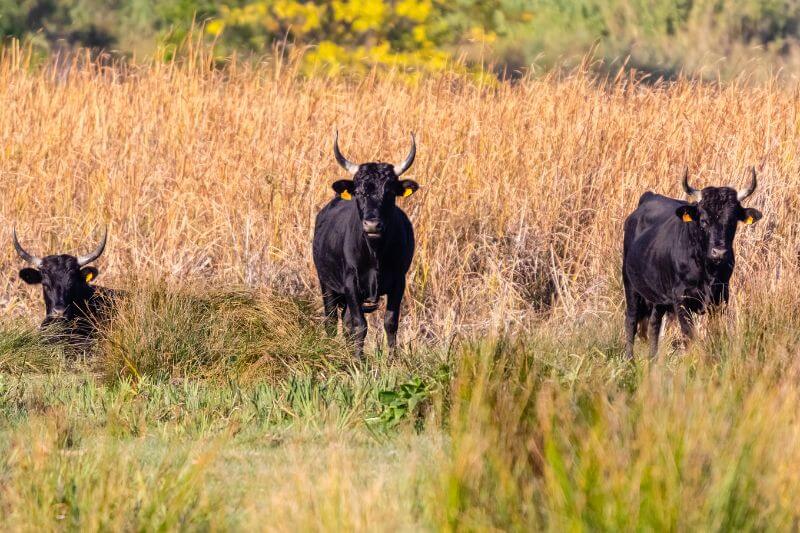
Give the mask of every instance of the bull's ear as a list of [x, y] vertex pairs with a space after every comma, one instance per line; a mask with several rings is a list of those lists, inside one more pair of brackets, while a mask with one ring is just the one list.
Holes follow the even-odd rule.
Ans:
[[39, 284], [42, 280], [42, 276], [39, 270], [32, 268], [24, 268], [19, 271], [19, 276], [22, 280], [28, 284]]
[[696, 206], [691, 204], [687, 205], [680, 206], [676, 211], [676, 216], [684, 222], [692, 222], [698, 220], [698, 211]]
[[419, 189], [419, 185], [415, 181], [406, 179], [408, 180], [401, 180], [397, 182], [397, 190], [396, 195], [402, 197], [407, 197], [411, 195]]
[[347, 200], [351, 199], [354, 188], [354, 184], [353, 180], [338, 180], [331, 185], [333, 189], [342, 199]]
[[754, 223], [761, 219], [763, 215], [759, 210], [752, 208], [744, 208], [742, 212], [740, 220], [745, 224], [749, 225]]
[[99, 269], [92, 267], [85, 267], [80, 270], [81, 275], [86, 282], [90, 282], [96, 278], [99, 274]]

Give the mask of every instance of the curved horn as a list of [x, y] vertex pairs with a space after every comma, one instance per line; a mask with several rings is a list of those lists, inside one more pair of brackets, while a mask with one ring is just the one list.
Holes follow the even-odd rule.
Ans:
[[358, 171], [359, 165], [348, 160], [343, 156], [339, 148], [338, 143], [338, 129], [335, 134], [334, 144], [333, 148], [335, 157], [339, 165], [343, 167], [346, 170], [352, 175], [353, 175]]
[[20, 244], [17, 236], [16, 227], [14, 226], [12, 231], [13, 237], [13, 243], [17, 253], [20, 257], [22, 259], [38, 268], [42, 266], [42, 259], [27, 252]]
[[756, 171], [754, 167], [750, 167], [751, 182], [749, 187], [737, 191], [737, 198], [739, 202], [741, 202], [752, 194], [756, 188], [757, 184]]
[[79, 266], [84, 266], [96, 260], [103, 252], [106, 245], [107, 237], [107, 229], [105, 227], [103, 237], [99, 245], [95, 249], [94, 251], [87, 255], [79, 256], [77, 259]]
[[689, 185], [688, 180], [689, 173], [688, 166], [685, 170], [682, 182], [683, 188], [687, 195], [693, 199], [698, 202], [702, 199], [702, 191], [695, 189]]
[[394, 172], [398, 177], [408, 170], [413, 163], [415, 158], [416, 153], [416, 149], [415, 138], [413, 131], [411, 134], [411, 147], [409, 152], [406, 158], [403, 162], [398, 165], [394, 165]]

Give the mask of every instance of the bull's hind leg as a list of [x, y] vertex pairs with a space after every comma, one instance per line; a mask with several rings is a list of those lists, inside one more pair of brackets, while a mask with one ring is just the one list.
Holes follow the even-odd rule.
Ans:
[[646, 302], [637, 294], [626, 287], [626, 308], [625, 325], [626, 357], [633, 360], [633, 349], [635, 337], [638, 329], [644, 330], [644, 324], [639, 324], [649, 316], [650, 309]]
[[395, 350], [397, 333], [399, 323], [400, 309], [405, 287], [405, 279], [403, 278], [397, 282], [387, 295], [386, 309], [384, 319], [384, 326], [387, 337], [387, 345], [392, 352]]
[[681, 305], [676, 305], [674, 311], [684, 338], [684, 349], [689, 342], [694, 339], [694, 318], [691, 312]]
[[323, 303], [325, 316], [324, 321], [324, 326], [327, 334], [331, 337], [335, 336], [337, 332], [338, 318], [338, 310], [344, 303], [344, 299], [342, 295], [334, 293], [325, 287], [323, 286], [322, 291]]
[[626, 357], [629, 359], [633, 359], [633, 349], [635, 337], [637, 329], [638, 321], [636, 314], [627, 308], [626, 313], [625, 326], [626, 340], [625, 338], [626, 346]]
[[661, 306], [653, 306], [648, 322], [648, 330], [650, 354], [651, 358], [655, 358], [658, 353], [658, 349], [659, 339], [663, 318], [666, 312], [665, 308]]

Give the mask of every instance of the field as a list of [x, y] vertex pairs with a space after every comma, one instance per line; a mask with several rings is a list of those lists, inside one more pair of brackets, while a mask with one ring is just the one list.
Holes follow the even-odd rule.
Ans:
[[[21, 50], [7, 48], [0, 60], [0, 221], [3, 234], [0, 341], [0, 519], [10, 530], [252, 530], [583, 530], [768, 530], [797, 528], [800, 518], [800, 364], [795, 359], [800, 343], [798, 254], [800, 250], [798, 90], [774, 83], [754, 86], [744, 79], [719, 86], [686, 81], [647, 85], [625, 76], [599, 80], [586, 69], [512, 84], [482, 83], [455, 73], [414, 79], [383, 71], [352, 81], [297, 76], [297, 60], [278, 57], [214, 70], [202, 49], [184, 61], [115, 68], [78, 59], [32, 68]], [[757, 225], [739, 228], [732, 303], [724, 314], [702, 322], [699, 339], [686, 350], [672, 348], [675, 327], [668, 328], [660, 357], [650, 362], [641, 344], [632, 363], [622, 357], [621, 223], [646, 189], [677, 196], [683, 167], [688, 165], [694, 185], [743, 185], [750, 164], [759, 170], [759, 188], [748, 202], [766, 215]], [[336, 127], [344, 153], [353, 160], [398, 160], [406, 154], [409, 131], [417, 133], [418, 158], [408, 175], [422, 184], [419, 193], [400, 202], [415, 224], [418, 245], [400, 324], [401, 351], [393, 358], [383, 349], [378, 317], [372, 316], [365, 363], [353, 362], [341, 340], [320, 335], [321, 304], [310, 254], [314, 214], [331, 195], [330, 184], [342, 176], [330, 149]], [[86, 253], [107, 223], [110, 236], [98, 283], [131, 291], [130, 296], [91, 353], [76, 353], [45, 344], [35, 331], [43, 312], [40, 292], [20, 282], [9, 230], [16, 223], [24, 246], [37, 253]]]

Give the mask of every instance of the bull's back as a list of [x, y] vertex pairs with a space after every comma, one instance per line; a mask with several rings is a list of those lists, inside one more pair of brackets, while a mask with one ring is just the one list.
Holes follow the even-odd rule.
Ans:
[[685, 231], [680, 220], [676, 215], [676, 209], [688, 203], [683, 201], [648, 192], [643, 194], [636, 209], [629, 215], [624, 224], [623, 263], [623, 275], [625, 283], [650, 301], [656, 303], [665, 303], [671, 300], [673, 291], [670, 285], [675, 278], [676, 255], [685, 253], [681, 243], [685, 236]]
[[679, 221], [676, 214], [678, 208], [689, 203], [649, 192], [645, 192], [640, 198], [638, 206], [627, 218], [624, 225], [624, 240], [626, 253], [638, 240], [647, 239], [648, 235], [652, 238], [663, 230], [668, 232], [680, 230]]
[[677, 220], [676, 212], [679, 207], [689, 204], [683, 201], [656, 194], [651, 192], [646, 192], [640, 198], [637, 208], [627, 217], [625, 225], [625, 235], [631, 234], [633, 238], [635, 238], [655, 227], [672, 227]]
[[334, 198], [320, 210], [316, 217], [314, 234], [312, 244], [312, 256], [321, 284], [330, 289], [339, 292], [343, 292], [344, 286], [344, 271], [345, 267], [344, 250], [347, 232], [352, 230], [352, 222], [356, 209], [354, 202], [345, 201], [338, 198]]

